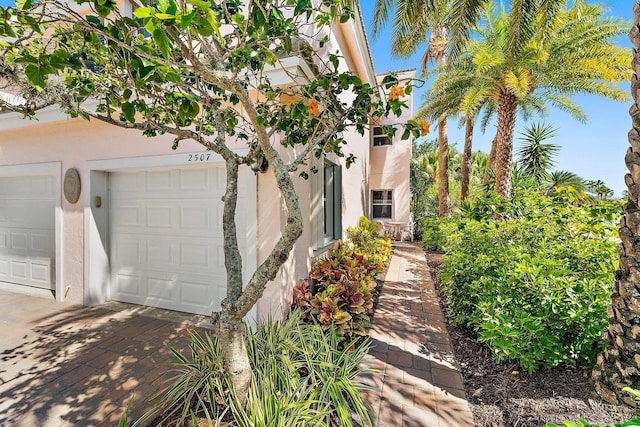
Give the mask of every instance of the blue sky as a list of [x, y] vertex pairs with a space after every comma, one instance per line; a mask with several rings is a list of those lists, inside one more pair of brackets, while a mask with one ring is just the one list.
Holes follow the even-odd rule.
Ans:
[[[626, 188], [623, 177], [628, 171], [624, 163], [624, 157], [628, 147], [627, 134], [631, 127], [631, 120], [628, 114], [630, 103], [621, 103], [594, 96], [578, 96], [573, 99], [584, 109], [589, 119], [586, 125], [576, 121], [565, 113], [555, 110], [550, 110], [550, 114], [543, 120], [558, 128], [557, 136], [549, 141], [562, 147], [557, 159], [556, 169], [571, 171], [586, 179], [602, 179], [619, 197]], [[369, 37], [375, 68], [378, 73], [409, 68], [420, 68], [420, 61], [424, 50], [420, 50], [409, 59], [394, 59], [390, 54], [390, 27], [375, 40]], [[621, 17], [631, 24], [633, 2], [611, 0], [600, 3], [605, 4], [611, 16]], [[495, 134], [495, 127], [491, 124], [483, 135], [476, 126], [474, 137], [474, 149], [489, 152], [491, 140]], [[457, 120], [449, 120], [449, 141], [461, 150], [464, 137], [464, 129], [457, 129]], [[375, 0], [360, 0], [363, 16], [368, 34]], [[518, 118], [514, 143], [518, 147], [518, 133], [527, 123]], [[624, 36], [616, 40], [619, 44], [631, 48], [628, 38]], [[419, 105], [421, 90], [415, 92], [415, 109]], [[433, 131], [429, 136], [436, 138], [437, 134]], [[622, 88], [627, 89], [630, 84], [624, 84]]]
[[[553, 109], [545, 120], [559, 129], [555, 138], [549, 141], [562, 147], [557, 159], [556, 169], [571, 171], [586, 179], [601, 179], [619, 195], [625, 190], [624, 177], [627, 171], [623, 158], [628, 147], [627, 134], [631, 127], [631, 121], [628, 114], [630, 103], [620, 103], [593, 96], [579, 96], [574, 99], [583, 107], [590, 120], [585, 124], [575, 121], [565, 113]], [[377, 73], [410, 68], [420, 68], [420, 61], [423, 50], [418, 51], [415, 55], [407, 59], [393, 58], [390, 53], [390, 29], [388, 28], [376, 40], [370, 39], [371, 50]], [[631, 23], [633, 2], [610, 0], [603, 3], [607, 5], [610, 15], [624, 18]], [[476, 129], [474, 140], [474, 149], [488, 152], [496, 129], [491, 124], [484, 135]], [[457, 122], [452, 120], [449, 126], [449, 142], [461, 148], [464, 136], [463, 129], [456, 129]], [[360, 0], [365, 24], [369, 33], [374, 0]], [[519, 118], [514, 141], [517, 147], [518, 133], [526, 124]], [[626, 37], [620, 37], [617, 43], [630, 48], [631, 44]], [[423, 90], [416, 90], [415, 99], [417, 107]], [[14, 4], [13, 0], [0, 0], [0, 5], [5, 6]], [[626, 83], [624, 89], [630, 86]]]

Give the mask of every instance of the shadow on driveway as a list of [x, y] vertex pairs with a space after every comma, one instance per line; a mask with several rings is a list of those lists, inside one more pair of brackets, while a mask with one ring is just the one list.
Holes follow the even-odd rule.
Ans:
[[149, 398], [164, 385], [164, 376], [173, 357], [165, 344], [181, 349], [186, 348], [187, 325], [121, 311], [115, 311], [99, 307], [89, 308], [0, 290], [0, 425], [33, 426], [114, 426], [131, 401], [130, 419], [136, 419], [151, 407]]

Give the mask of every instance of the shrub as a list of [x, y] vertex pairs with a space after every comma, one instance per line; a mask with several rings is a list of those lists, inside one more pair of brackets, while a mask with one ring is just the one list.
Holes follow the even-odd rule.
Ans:
[[550, 197], [527, 193], [519, 202], [519, 217], [497, 221], [489, 220], [462, 220], [454, 227], [442, 227], [448, 234], [443, 244], [446, 254], [443, 265], [442, 287], [447, 296], [449, 318], [454, 323], [476, 329], [480, 341], [485, 342], [491, 347], [497, 361], [515, 360], [530, 372], [542, 366], [549, 367], [562, 363], [592, 364], [603, 346], [602, 335], [607, 324], [606, 310], [610, 301], [611, 287], [617, 257], [614, 219], [617, 207], [613, 204], [576, 205], [568, 192], [559, 192]]
[[422, 222], [422, 243], [425, 250], [432, 251], [442, 251], [448, 236], [452, 230], [454, 230], [458, 227], [459, 220], [451, 218], [425, 217]]
[[224, 417], [232, 417], [236, 426], [274, 426], [331, 425], [354, 426], [354, 419], [362, 425], [371, 425], [367, 410], [368, 405], [361, 392], [370, 389], [356, 378], [367, 371], [359, 367], [369, 348], [368, 341], [356, 346], [355, 342], [347, 343], [352, 350], [346, 349], [333, 329], [325, 331], [318, 325], [302, 324], [299, 310], [293, 310], [287, 319], [280, 321], [268, 320], [247, 337], [247, 347], [254, 374], [251, 390], [243, 406], [233, 392], [227, 374], [221, 367], [223, 362], [217, 339], [208, 333], [191, 332], [189, 338], [190, 354], [183, 354], [171, 348], [177, 359], [173, 364], [173, 375], [166, 388], [158, 394], [158, 408], [136, 422], [142, 424], [154, 419], [159, 410], [164, 410], [165, 419], [180, 417], [179, 426], [188, 418], [206, 420], [213, 426]]
[[294, 306], [301, 309], [304, 321], [319, 323], [323, 329], [335, 328], [337, 334], [344, 340], [349, 340], [355, 337], [366, 335], [366, 328], [370, 326], [370, 315], [373, 311], [374, 293], [377, 284], [374, 278], [381, 270], [383, 266], [382, 262], [374, 263], [361, 254], [353, 250], [349, 250], [345, 245], [340, 245], [325, 259], [319, 259], [314, 262], [310, 276], [314, 284], [315, 294], [306, 283], [294, 286]]
[[353, 249], [366, 257], [371, 262], [375, 264], [381, 263], [385, 266], [388, 266], [393, 253], [391, 236], [387, 235], [383, 236], [379, 236], [379, 226], [377, 222], [368, 219], [363, 216], [360, 218], [358, 227], [349, 227], [347, 230], [347, 240], [353, 245]]

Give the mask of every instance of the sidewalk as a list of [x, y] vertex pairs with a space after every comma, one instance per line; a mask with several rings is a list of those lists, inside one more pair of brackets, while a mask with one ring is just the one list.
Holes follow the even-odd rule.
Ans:
[[366, 367], [375, 369], [378, 373], [365, 376], [365, 382], [376, 389], [367, 395], [373, 406], [372, 418], [375, 427], [473, 427], [473, 417], [464, 393], [461, 376], [454, 358], [445, 322], [422, 248], [415, 243], [396, 243], [394, 254], [388, 271], [370, 332], [372, 347], [364, 362]]

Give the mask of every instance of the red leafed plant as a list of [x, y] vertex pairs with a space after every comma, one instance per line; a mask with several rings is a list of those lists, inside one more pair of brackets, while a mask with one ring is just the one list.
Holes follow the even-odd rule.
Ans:
[[312, 293], [309, 285], [305, 283], [294, 286], [294, 306], [300, 308], [304, 320], [317, 322], [327, 329], [333, 326], [343, 339], [350, 339], [358, 335], [366, 335], [366, 328], [370, 326], [370, 315], [373, 311], [374, 291], [377, 285], [374, 278], [383, 267], [377, 263], [369, 261], [366, 257], [356, 251], [348, 249], [345, 245], [341, 245], [331, 252], [327, 258], [315, 261], [310, 276], [315, 286], [315, 294]]

